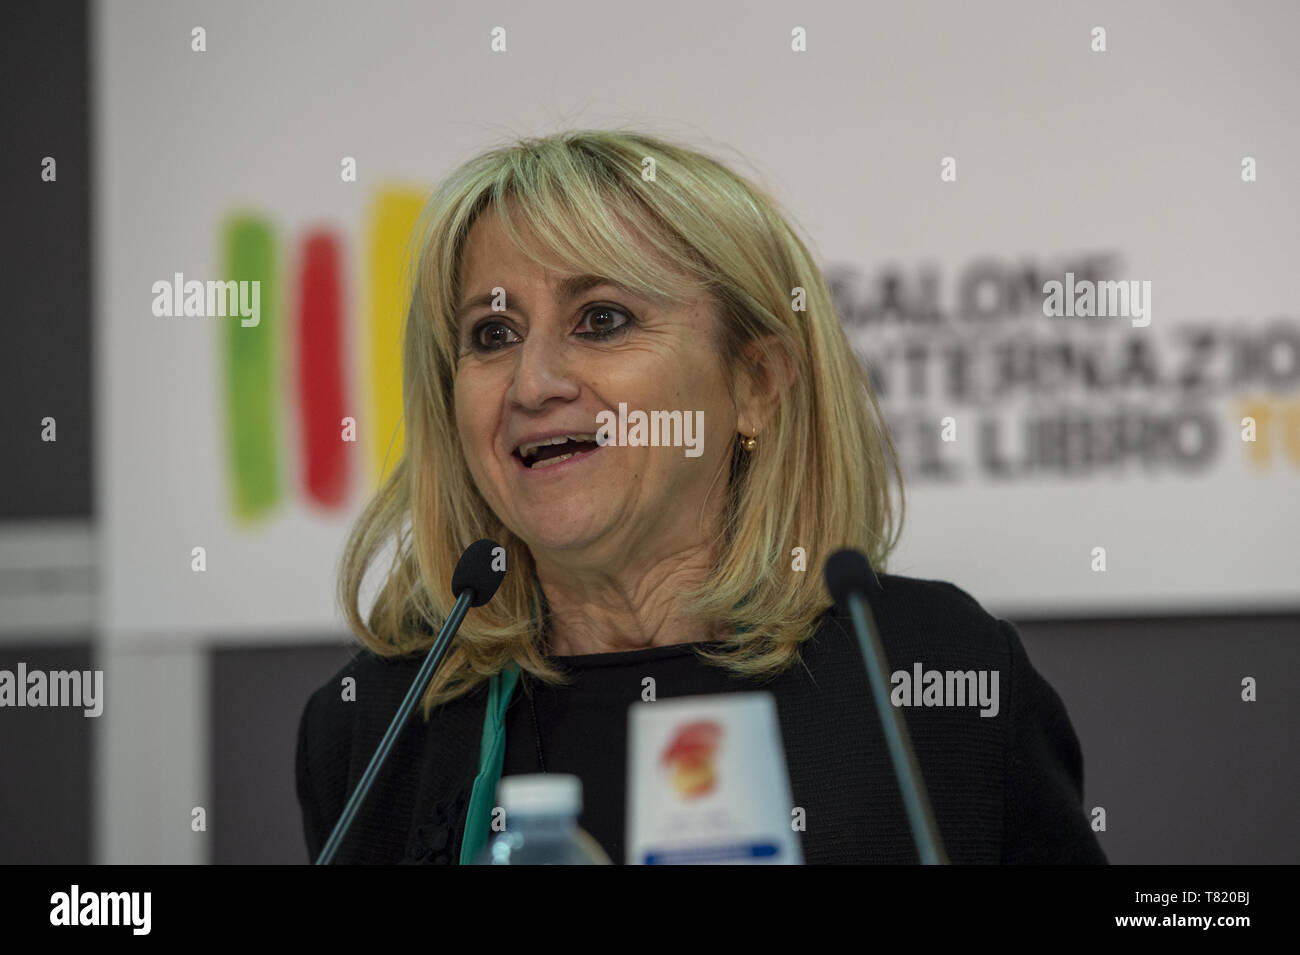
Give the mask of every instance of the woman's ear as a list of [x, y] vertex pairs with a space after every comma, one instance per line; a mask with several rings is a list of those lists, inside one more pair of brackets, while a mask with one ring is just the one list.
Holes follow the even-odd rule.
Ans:
[[778, 336], [770, 335], [748, 343], [745, 347], [737, 384], [738, 431], [750, 436], [760, 434], [766, 426], [783, 395], [793, 387], [797, 373], [794, 353], [789, 344]]

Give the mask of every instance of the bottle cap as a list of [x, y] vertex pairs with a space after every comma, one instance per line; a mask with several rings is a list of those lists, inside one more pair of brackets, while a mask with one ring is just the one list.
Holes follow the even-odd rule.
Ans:
[[557, 814], [578, 816], [582, 806], [582, 788], [580, 779], [575, 775], [552, 774], [505, 776], [498, 786], [498, 798], [508, 817], [512, 814]]

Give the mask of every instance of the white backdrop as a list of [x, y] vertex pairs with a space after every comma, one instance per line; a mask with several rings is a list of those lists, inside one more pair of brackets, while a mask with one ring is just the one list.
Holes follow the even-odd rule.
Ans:
[[[1193, 399], [1159, 385], [1120, 392], [1023, 394], [973, 403], [947, 393], [937, 371], [911, 393], [898, 347], [908, 338], [939, 350], [960, 339], [984, 362], [997, 342], [1051, 338], [1112, 343], [1138, 337], [1178, 374], [1180, 335], [1204, 327], [1251, 336], [1280, 327], [1275, 363], [1285, 372], [1287, 336], [1300, 327], [1293, 266], [1300, 256], [1293, 39], [1300, 17], [1293, 4], [1254, 4], [1248, 17], [1216, 3], [1117, 4], [1065, 10], [1035, 2], [974, 6], [673, 2], [555, 14], [542, 5], [251, 3], [198, 7], [159, 2], [99, 6], [94, 67], [97, 442], [105, 633], [162, 640], [314, 639], [342, 625], [333, 606], [335, 568], [361, 493], [324, 518], [293, 496], [273, 517], [247, 530], [230, 521], [219, 393], [219, 319], [158, 319], [150, 311], [155, 280], [220, 278], [219, 222], [242, 204], [261, 210], [288, 237], [323, 221], [344, 236], [351, 324], [359, 319], [366, 211], [377, 189], [394, 180], [432, 186], [442, 174], [501, 138], [581, 127], [634, 126], [703, 148], [768, 185], [836, 280], [853, 341], [887, 378], [885, 408], [897, 419], [910, 482], [904, 542], [891, 571], [953, 580], [1001, 615], [1226, 610], [1300, 606], [1300, 456], [1288, 458], [1274, 433], [1270, 463], [1252, 469], [1238, 431], [1239, 401], [1260, 393], [1297, 406], [1296, 375], [1271, 390], [1247, 378]], [[981, 464], [980, 428], [996, 420], [1009, 456], [1026, 417], [1063, 406], [1099, 416], [1123, 403], [1150, 414], [1198, 408], [1217, 430], [1218, 446], [1201, 469], [1042, 471], [996, 479]], [[1055, 269], [1104, 260], [1107, 277], [1151, 281], [1154, 318], [1145, 330], [1117, 318], [1090, 330], [1007, 306], [977, 322], [960, 306], [973, 274]], [[889, 276], [946, 316], [928, 333], [891, 315], [873, 321]], [[917, 420], [937, 434], [940, 417], [955, 418], [957, 441], [940, 449], [954, 476], [938, 481], [915, 466]], [[340, 182], [341, 157], [357, 157], [359, 182]], [[1242, 157], [1257, 158], [1258, 182], [1241, 182]], [[506, 28], [507, 53], [490, 52], [491, 29]], [[1089, 50], [1094, 26], [1106, 27], [1108, 52]], [[1091, 549], [1106, 547], [1108, 571], [1091, 571]], [[791, 51], [792, 28], [807, 29], [808, 52]], [[190, 551], [205, 546], [208, 570], [192, 572]], [[957, 181], [940, 181], [940, 161], [956, 158]], [[206, 29], [207, 52], [190, 51], [193, 27]]]

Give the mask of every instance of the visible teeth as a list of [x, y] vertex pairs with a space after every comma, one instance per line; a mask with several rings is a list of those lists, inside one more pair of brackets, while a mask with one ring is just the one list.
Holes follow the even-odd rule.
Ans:
[[545, 468], [562, 462], [574, 456], [572, 452], [552, 458], [538, 461], [531, 466], [533, 470]]
[[571, 434], [524, 444], [519, 447], [518, 452], [522, 458], [527, 458], [534, 455], [541, 446], [560, 444], [570, 440], [582, 442], [596, 442], [596, 434]]

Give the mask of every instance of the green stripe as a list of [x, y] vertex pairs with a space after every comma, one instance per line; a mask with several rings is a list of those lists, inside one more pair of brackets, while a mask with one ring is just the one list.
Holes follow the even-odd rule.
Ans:
[[224, 280], [260, 282], [260, 320], [256, 326], [245, 326], [238, 315], [213, 319], [220, 323], [223, 353], [228, 472], [236, 517], [246, 521], [262, 519], [279, 504], [282, 494], [279, 463], [278, 414], [280, 382], [277, 340], [280, 327], [275, 242], [269, 223], [261, 217], [241, 216], [228, 220], [224, 230]]

